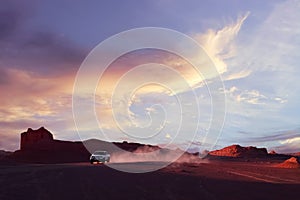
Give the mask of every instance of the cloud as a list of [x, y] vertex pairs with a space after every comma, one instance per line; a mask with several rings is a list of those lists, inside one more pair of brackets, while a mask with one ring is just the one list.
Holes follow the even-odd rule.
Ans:
[[[181, 116], [174, 111], [174, 107], [168, 98], [185, 93], [192, 93], [193, 89], [204, 87], [203, 79], [193, 67], [187, 62], [177, 56], [164, 51], [147, 49], [147, 50], [132, 52], [122, 56], [112, 63], [102, 76], [97, 89], [97, 97], [101, 97], [97, 114], [101, 120], [103, 128], [116, 130], [116, 119], [111, 118], [112, 112], [112, 108], [110, 100], [113, 96], [113, 100], [117, 105], [112, 107], [116, 110], [119, 125], [139, 127], [149, 124], [149, 120], [153, 119], [150, 114], [155, 115], [157, 112], [149, 112], [149, 108], [153, 108], [152, 105], [157, 104], [158, 99], [160, 104], [167, 110], [172, 112], [166, 112], [170, 119], [166, 119], [161, 115], [155, 117], [159, 119], [174, 122], [177, 116]], [[216, 31], [210, 30], [203, 34], [197, 34], [194, 36], [206, 49], [211, 57], [215, 59], [214, 61], [221, 65], [217, 66], [221, 74], [228, 70], [225, 61], [235, 56], [235, 39], [242, 25], [250, 13], [247, 13], [235, 22], [233, 22], [221, 29]], [[251, 73], [243, 71], [235, 74], [230, 74], [229, 79], [236, 79], [248, 76]], [[168, 67], [157, 68], [154, 64], [151, 66], [142, 66], [144, 63], [154, 63], [159, 63]], [[196, 110], [186, 110], [183, 115], [193, 115]], [[154, 83], [159, 84], [145, 85], [141, 84], [150, 80]], [[192, 127], [196, 123], [188, 122]], [[118, 109], [121, 105], [125, 110]], [[137, 65], [145, 68], [135, 68]], [[119, 86], [117, 91], [115, 86]], [[206, 121], [202, 125], [207, 125]], [[206, 92], [205, 95], [210, 95]], [[205, 113], [205, 116], [210, 115]]]
[[299, 1], [290, 0], [275, 4], [266, 19], [259, 24], [255, 25], [251, 33], [245, 32], [236, 47], [237, 53], [236, 59], [230, 60], [228, 64], [234, 68], [247, 71], [250, 70], [254, 75], [247, 80], [249, 85], [250, 79], [251, 79], [253, 85], [259, 83], [262, 90], [270, 89], [267, 87], [274, 87], [272, 92], [280, 96], [298, 88], [294, 83], [298, 77], [294, 76], [299, 72], [298, 64], [300, 37], [300, 26], [298, 22], [300, 15], [298, 11], [300, 9], [300, 5]]
[[[165, 105], [169, 103], [167, 98], [161, 96], [170, 96], [185, 92], [192, 92], [193, 89], [205, 86], [203, 79], [193, 67], [187, 61], [165, 51], [147, 49], [140, 51], [132, 52], [122, 56], [112, 63], [102, 76], [97, 89], [97, 95], [102, 98], [100, 105], [106, 111], [103, 114], [100, 108], [98, 115], [106, 120], [106, 115], [111, 115], [111, 110], [110, 101], [103, 100], [103, 97], [109, 99], [113, 97], [115, 102], [128, 108], [127, 113], [124, 109], [119, 115], [119, 119], [130, 121], [128, 118], [130, 116], [135, 119], [140, 118], [143, 116], [140, 112], [144, 113], [149, 107], [145, 106], [142, 110], [133, 110], [132, 92], [136, 93], [140, 96], [139, 100], [134, 102], [136, 104], [157, 104], [152, 97], [157, 95], [157, 99], [161, 99], [161, 103]], [[233, 22], [221, 29], [216, 31], [210, 30], [203, 34], [199, 33], [194, 36], [206, 49], [211, 57], [212, 57], [224, 67], [224, 70], [220, 70], [220, 74], [228, 70], [224, 60], [228, 59], [234, 56], [235, 52], [235, 39], [243, 23], [250, 13], [246, 13], [235, 22]], [[242, 77], [246, 76], [251, 72], [239, 72], [239, 74], [232, 74], [230, 79], [237, 79], [237, 76]], [[142, 66], [143, 64], [148, 63], [159, 63], [168, 67], [163, 66], [159, 68], [154, 64], [151, 66]], [[139, 87], [147, 80], [159, 84], [146, 85]], [[145, 119], [140, 120], [133, 120], [143, 124]], [[112, 124], [113, 120], [108, 120], [106, 124]], [[152, 102], [145, 103], [145, 98]], [[119, 86], [119, 90], [117, 92], [115, 86]], [[140, 66], [145, 68], [134, 68]]]
[[[243, 142], [243, 138], [249, 138], [251, 145], [264, 139], [251, 140], [252, 137], [258, 138], [262, 135], [267, 135], [265, 141], [259, 144], [276, 147], [281, 147], [277, 134], [269, 131], [275, 129], [281, 129], [286, 126], [291, 128], [299, 126], [299, 115], [296, 111], [299, 107], [299, 93], [298, 78], [295, 74], [299, 74], [298, 60], [299, 54], [299, 32], [300, 28], [298, 23], [300, 2], [291, 0], [272, 5], [273, 9], [269, 12], [265, 20], [257, 19], [257, 24], [251, 24], [251, 20], [255, 20], [257, 12], [254, 10], [250, 12], [254, 15], [249, 16], [249, 23], [244, 31], [239, 32], [240, 39], [235, 44], [235, 56], [231, 59], [224, 60], [227, 65], [227, 72], [221, 74], [225, 82], [227, 99], [227, 119], [223, 133], [223, 138], [229, 142], [239, 141]], [[238, 134], [241, 130], [250, 133], [243, 135]], [[288, 135], [286, 139], [293, 138], [293, 135]], [[277, 141], [272, 141], [274, 137]], [[285, 144], [287, 149], [289, 144]]]
[[0, 41], [10, 36], [14, 33], [17, 28], [17, 27], [19, 23], [19, 14], [16, 12], [8, 10], [9, 11], [0, 11]]
[[52, 32], [48, 32], [42, 27], [38, 29], [31, 28], [30, 19], [35, 18], [35, 0], [30, 0], [25, 3], [13, 0], [11, 1], [1, 1], [0, 16], [0, 60], [1, 58], [0, 68], [14, 68], [31, 71], [36, 73], [40, 73], [46, 75], [58, 75], [65, 73], [76, 72], [84, 58], [87, 52], [86, 49], [79, 46], [73, 41], [59, 34]]
[[[255, 135], [266, 135], [257, 140], [268, 142], [275, 138], [274, 142], [282, 141], [286, 145], [296, 145], [299, 137], [296, 133], [285, 136], [271, 132], [262, 132], [271, 128], [299, 124], [298, 104], [299, 92], [298, 80], [299, 36], [299, 1], [287, 1], [275, 5], [273, 11], [265, 22], [253, 26], [252, 22], [245, 24], [246, 20], [252, 16], [248, 12], [241, 16], [235, 21], [226, 24], [221, 28], [217, 30], [210, 29], [201, 33], [191, 34], [205, 49], [214, 62], [227, 87], [226, 94], [228, 98], [228, 132], [234, 141], [243, 141], [239, 136], [235, 137], [234, 133], [246, 130], [250, 135], [248, 142], [255, 142]], [[19, 134], [19, 130], [26, 126], [35, 126], [40, 123], [62, 134], [61, 130], [73, 131], [71, 107], [71, 93], [76, 70], [87, 52], [84, 48], [62, 35], [54, 32], [48, 32], [42, 27], [38, 30], [33, 30], [29, 24], [31, 17], [35, 15], [34, 9], [30, 9], [30, 5], [24, 8], [14, 3], [9, 7], [2, 3], [12, 1], [2, 1], [0, 11], [0, 91], [2, 95], [0, 101], [0, 125], [5, 128], [2, 132]], [[119, 135], [114, 132], [116, 128], [114, 120], [110, 117], [112, 110], [110, 103], [111, 94], [117, 81], [134, 66], [150, 62], [156, 62], [170, 66], [171, 70], [167, 72], [163, 70], [148, 70], [146, 75], [155, 77], [174, 87], [175, 94], [189, 92], [191, 88], [182, 85], [177, 76], [171, 76], [170, 71], [176, 71], [181, 78], [201, 96], [205, 85], [202, 78], [197, 73], [187, 62], [165, 52], [146, 52], [125, 55], [116, 62], [112, 64], [112, 68], [106, 71], [102, 81], [99, 85], [96, 98], [96, 103], [100, 111], [99, 118], [104, 121], [103, 128], [122, 139], [125, 135]], [[149, 120], [149, 114], [155, 113], [158, 109], [151, 107], [154, 103], [166, 104], [171, 118], [166, 120], [170, 126], [172, 120], [178, 124], [178, 112], [172, 108], [174, 103], [167, 98], [172, 98], [172, 93], [163, 87], [149, 86], [139, 90], [137, 97], [132, 101], [128, 85], [144, 80], [145, 74], [137, 73], [131, 79], [131, 84], [121, 83], [121, 91], [115, 99], [116, 103], [128, 107], [128, 112], [124, 112], [120, 115], [122, 119], [121, 123], [128, 125], [128, 115], [138, 118], [137, 124], [146, 124]], [[201, 110], [207, 120], [206, 114], [210, 112], [208, 104], [209, 98], [207, 94], [200, 103], [206, 107]], [[88, 115], [84, 127], [87, 134], [93, 135], [98, 127], [90, 127]], [[176, 130], [161, 133], [163, 141], [167, 141], [166, 134], [173, 134]], [[190, 115], [195, 111], [191, 109], [184, 112], [183, 115]], [[82, 103], [93, 103], [83, 96]], [[192, 120], [185, 125], [189, 127], [195, 124]], [[242, 26], [247, 25], [244, 33]], [[254, 27], [260, 29], [250, 30]], [[11, 20], [9, 24], [7, 18]]]
[[165, 138], [170, 139], [171, 139], [172, 136], [168, 133], [166, 133], [165, 136]]
[[[13, 0], [9, 1], [1, 1], [0, 14], [0, 89], [1, 96], [0, 103], [0, 123], [2, 128], [1, 132], [8, 134], [10, 138], [10, 144], [2, 143], [1, 148], [11, 149], [12, 141], [18, 144], [20, 132], [29, 127], [37, 128], [44, 125], [54, 131], [58, 131], [61, 136], [65, 132], [57, 130], [62, 129], [70, 133], [69, 138], [74, 137], [75, 131], [72, 118], [71, 99], [73, 84], [76, 72], [86, 53], [86, 50], [72, 41], [62, 35], [51, 31], [47, 32], [45, 27], [36, 27], [31, 24], [31, 19], [35, 19], [36, 15], [36, 7], [35, 0], [30, 0], [25, 3]], [[71, 134], [70, 130], [74, 131]]]
[[298, 20], [300, 15], [298, 11], [300, 7], [300, 2], [296, 0], [288, 0], [290, 1], [285, 1], [276, 5], [273, 10], [270, 14], [268, 18], [262, 23], [256, 36], [248, 47], [249, 48], [244, 50], [248, 55], [250, 59], [256, 58], [255, 63], [255, 67], [261, 71], [265, 70], [269, 71], [273, 70], [286, 71], [291, 72], [295, 66], [296, 63], [292, 62], [299, 55], [299, 51], [298, 51], [300, 39], [299, 37], [300, 31], [300, 26]]
[[[283, 130], [272, 132], [264, 132], [266, 133], [260, 132], [261, 135], [265, 134], [264, 135], [266, 136], [254, 137], [248, 137], [255, 134], [252, 132], [250, 132], [240, 131], [240, 133], [246, 136], [247, 135], [249, 136], [242, 139], [242, 141], [253, 142], [271, 142], [276, 141], [282, 143], [282, 140], [283, 141], [292, 141], [293, 138], [298, 138], [300, 135], [300, 129], [294, 129], [292, 130]], [[284, 143], [289, 143], [287, 142], [283, 142]]]
[[27, 19], [30, 14], [33, 10], [33, 2], [32, 0], [28, 0], [26, 3], [15, 0], [5, 1], [6, 0], [1, 0], [0, 3], [1, 4], [0, 11], [0, 43], [4, 40], [5, 40], [13, 36], [18, 32], [20, 26], [21, 27], [22, 26], [22, 22]]
[[[227, 112], [228, 124], [228, 133], [225, 135], [230, 135], [230, 132], [245, 131], [253, 131], [255, 135], [259, 135], [263, 129], [272, 137], [274, 133], [269, 132], [270, 129], [288, 127], [293, 128], [299, 126], [299, 113], [295, 111], [299, 109], [299, 87], [297, 74], [299, 74], [299, 56], [300, 28], [298, 20], [299, 16], [298, 11], [300, 7], [299, 1], [290, 0], [275, 4], [264, 21], [257, 19], [258, 23], [254, 25], [249, 23], [245, 32], [241, 31], [241, 39], [236, 44], [237, 53], [235, 58], [228, 61], [228, 71], [234, 72], [243, 77], [239, 79], [232, 79], [228, 73], [221, 74], [225, 80], [228, 107]], [[252, 17], [249, 21], [256, 18], [254, 10]], [[236, 127], [232, 127], [233, 123]], [[244, 74], [248, 75], [244, 77]]]
[[9, 84], [9, 80], [10, 81], [8, 76], [10, 75], [8, 74], [6, 69], [1, 69], [0, 67], [0, 75], [1, 73], [0, 78], [0, 85], [1, 85]]
[[300, 136], [292, 138], [291, 138], [281, 141], [278, 142], [281, 144], [273, 148], [277, 151], [285, 153], [291, 153], [300, 152]]
[[2, 132], [0, 134], [1, 139], [0, 142], [0, 149], [2, 150], [15, 151], [17, 149], [19, 149], [19, 143], [15, 141], [18, 141], [18, 137], [20, 136], [13, 135], [8, 131], [7, 131], [4, 129], [2, 129]]
[[[0, 57], [2, 61], [0, 67], [1, 68], [14, 68], [31, 71], [37, 73], [49, 76], [51, 75], [54, 76], [70, 73], [75, 73], [79, 67], [84, 58], [86, 52], [82, 49], [70, 41], [66, 38], [58, 36], [52, 33], [41, 32], [37, 33], [33, 33], [29, 36], [20, 38], [15, 37], [7, 39], [10, 42], [0, 42]], [[24, 48], [27, 51], [23, 51]]]
[[222, 74], [228, 70], [227, 65], [225, 60], [234, 57], [236, 54], [236, 47], [234, 42], [240, 30], [242, 25], [249, 15], [250, 14], [248, 11], [247, 13], [240, 17], [238, 19], [235, 23], [232, 23], [219, 30], [214, 30], [210, 29], [204, 34], [199, 33], [193, 36], [203, 47], [208, 54], [211, 58], [218, 70], [220, 74]]
[[[268, 147], [269, 150], [274, 150], [279, 153], [288, 153], [299, 152], [300, 150], [300, 129], [296, 127], [296, 129], [273, 131], [266, 131], [258, 130], [257, 132], [245, 131], [240, 131], [238, 132], [240, 133], [235, 135], [239, 138], [238, 140], [239, 144], [257, 146]], [[233, 141], [227, 140], [231, 142]]]
[[[175, 93], [188, 91], [198, 87], [204, 87], [203, 78], [187, 61], [165, 51], [146, 49], [147, 50], [138, 51], [124, 55], [112, 64], [110, 66], [102, 77], [102, 83], [107, 86], [102, 93], [111, 91], [113, 86], [125, 75], [128, 76], [135, 73], [135, 78], [130, 80], [130, 84], [134, 84], [134, 82], [138, 82], [145, 77], [141, 74], [137, 74], [138, 70], [131, 70], [135, 67], [147, 63], [158, 63], [170, 67], [168, 69], [140, 71], [143, 73], [147, 73], [147, 77], [159, 77], [161, 81], [172, 87]], [[226, 61], [224, 61], [235, 56], [235, 40], [240, 30], [242, 25], [248, 16], [249, 12], [238, 18], [236, 22], [231, 22], [230, 24], [219, 30], [214, 30], [210, 29], [205, 33], [198, 33], [191, 36], [198, 41], [204, 48], [215, 63], [218, 70], [221, 74], [228, 71]], [[248, 71], [240, 71], [233, 74], [231, 71], [228, 75], [228, 80], [236, 79], [248, 76], [252, 72]], [[145, 89], [145, 93], [150, 92], [156, 92], [161, 93], [166, 91], [161, 87], [146, 87], [149, 89]], [[195, 51], [195, 57], [200, 61], [199, 55]], [[182, 84], [181, 79], [191, 87], [185, 87], [186, 84]], [[171, 75], [175, 72], [177, 76]], [[126, 82], [123, 86], [126, 87]]]
[[0, 125], [2, 129], [1, 131], [4, 131], [12, 137], [10, 138], [15, 138], [15, 143], [18, 143], [19, 139], [19, 133], [29, 127], [37, 128], [40, 126], [45, 126], [55, 131], [61, 128], [67, 129], [74, 127], [73, 124], [71, 105], [72, 82], [74, 78], [72, 75], [68, 76], [59, 76], [55, 78], [51, 77], [43, 76], [39, 74], [22, 70], [10, 68], [2, 69], [5, 74], [5, 82], [0, 85], [0, 92], [2, 95], [0, 101]]
[[245, 102], [251, 104], [266, 104], [265, 99], [266, 101], [267, 97], [261, 94], [260, 93], [259, 91], [255, 90], [251, 90], [249, 91], [248, 90], [241, 92], [236, 98], [237, 102]]
[[255, 90], [241, 90], [239, 89], [235, 86], [232, 87], [224, 91], [235, 103], [245, 103], [257, 105], [262, 104], [266, 104], [270, 102], [268, 97], [260, 93], [259, 91]]
[[250, 70], [241, 70], [241, 71], [234, 73], [234, 72], [227, 74], [223, 75], [223, 80], [226, 81], [241, 79], [247, 77], [251, 74], [252, 71]]
[[275, 97], [274, 100], [282, 104], [287, 103], [287, 99], [285, 98], [279, 97]]
[[294, 138], [290, 138], [279, 142], [282, 144], [289, 144], [296, 143], [300, 144], [300, 137], [296, 137]]

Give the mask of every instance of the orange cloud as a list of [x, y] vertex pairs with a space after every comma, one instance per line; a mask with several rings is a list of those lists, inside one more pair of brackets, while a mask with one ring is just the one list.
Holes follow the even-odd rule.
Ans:
[[[6, 133], [8, 138], [15, 138], [15, 141], [18, 145], [19, 133], [29, 127], [36, 128], [40, 126], [46, 126], [55, 130], [67, 126], [61, 123], [72, 124], [71, 106], [72, 104], [71, 99], [74, 74], [55, 77], [48, 77], [44, 75], [40, 75], [35, 73], [17, 69], [5, 68], [6, 81], [0, 85], [0, 93], [2, 94], [0, 100], [0, 121], [2, 129], [1, 133]], [[57, 127], [53, 126], [56, 122]]]

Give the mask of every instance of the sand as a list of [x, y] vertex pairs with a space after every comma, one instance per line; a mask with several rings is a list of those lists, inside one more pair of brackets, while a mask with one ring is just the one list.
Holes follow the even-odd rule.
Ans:
[[[79, 199], [191, 199], [280, 199], [283, 197], [286, 199], [296, 199], [300, 194], [300, 174], [299, 169], [286, 169], [276, 168], [270, 165], [262, 163], [231, 162], [221, 161], [210, 161], [202, 163], [174, 163], [167, 167], [161, 170], [149, 173], [135, 174], [126, 173], [117, 171], [103, 164], [97, 165], [92, 165], [88, 163], [46, 164], [20, 164], [0, 165], [0, 200], [13, 199]], [[129, 163], [111, 163], [107, 165], [124, 165], [128, 167], [137, 167]], [[138, 167], [147, 167], [150, 163], [139, 163]]]

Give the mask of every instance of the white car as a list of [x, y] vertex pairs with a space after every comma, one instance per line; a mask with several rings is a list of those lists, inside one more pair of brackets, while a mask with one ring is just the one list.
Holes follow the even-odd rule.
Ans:
[[111, 161], [110, 160], [110, 154], [106, 151], [95, 151], [90, 157], [90, 161], [92, 165], [94, 162], [101, 163], [99, 162], [103, 163]]

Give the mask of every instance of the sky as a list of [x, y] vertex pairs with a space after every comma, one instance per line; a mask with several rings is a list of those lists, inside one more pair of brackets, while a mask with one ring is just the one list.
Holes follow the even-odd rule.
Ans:
[[[19, 148], [20, 133], [25, 131], [30, 127], [35, 129], [43, 126], [50, 130], [57, 139], [73, 141], [94, 138], [112, 141], [127, 141], [184, 147], [188, 144], [192, 144], [191, 148], [198, 150], [202, 147], [215, 149], [234, 144], [263, 147], [283, 153], [300, 152], [300, 87], [298, 83], [300, 72], [300, 25], [298, 21], [299, 17], [300, 1], [296, 0], [279, 1], [241, 1], [235, 0], [221, 1], [173, 1], [169, 0], [141, 1], [136, 0], [120, 1], [112, 0], [108, 1], [34, 0], [23, 1], [9, 0], [0, 0], [0, 149], [15, 150]], [[212, 110], [223, 110], [211, 104], [211, 95], [208, 89], [214, 82], [214, 78], [204, 78], [197, 75], [190, 63], [177, 55], [157, 49], [144, 49], [127, 53], [116, 59], [102, 75], [95, 93], [95, 103], [83, 95], [80, 103], [84, 105], [93, 103], [101, 125], [97, 127], [89, 124], [90, 120], [84, 110], [80, 110], [84, 122], [80, 127], [79, 134], [73, 117], [72, 96], [77, 73], [87, 56], [97, 45], [113, 35], [132, 29], [143, 27], [159, 27], [175, 30], [187, 35], [200, 45], [214, 64], [224, 86], [219, 92], [225, 96], [226, 111], [222, 129], [215, 142], [207, 147], [203, 139], [210, 136]], [[172, 90], [159, 84], [141, 85], [142, 81], [146, 80], [159, 82], [176, 89]], [[99, 127], [106, 133], [106, 137], [99, 136]], [[187, 116], [186, 121], [179, 123], [183, 116]], [[178, 98], [185, 102], [178, 105]], [[178, 136], [178, 128], [184, 129]], [[195, 112], [197, 103], [200, 113]], [[202, 58], [195, 53], [195, 59]], [[186, 110], [182, 113], [181, 104]], [[139, 131], [129, 134], [134, 129]], [[87, 75], [84, 80], [90, 80]]]

